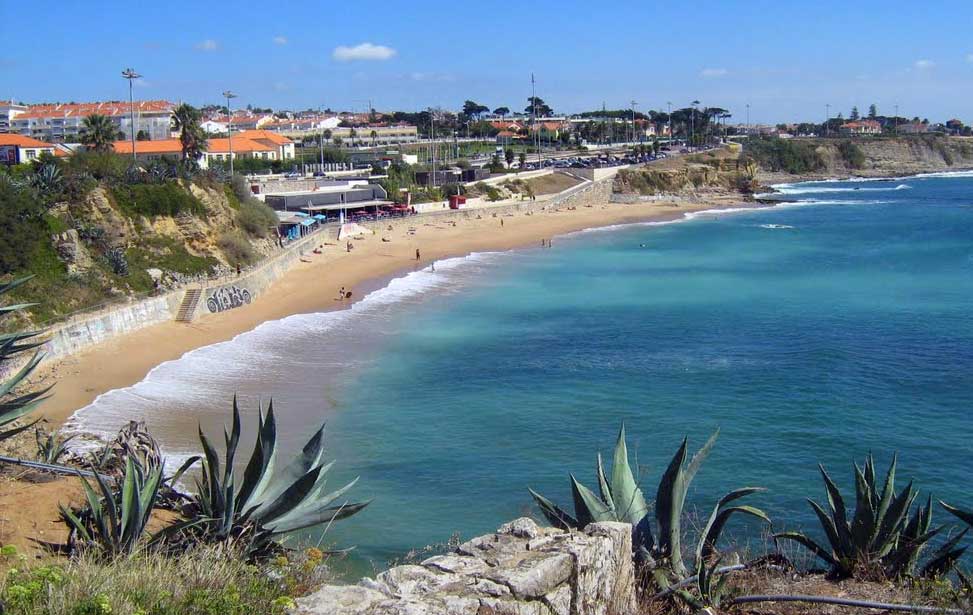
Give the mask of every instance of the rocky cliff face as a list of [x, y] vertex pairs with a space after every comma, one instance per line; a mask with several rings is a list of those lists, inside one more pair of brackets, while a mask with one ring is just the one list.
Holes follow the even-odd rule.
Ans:
[[618, 615], [635, 612], [635, 587], [631, 545], [631, 526], [619, 523], [593, 523], [580, 533], [539, 527], [529, 518], [520, 518], [499, 528], [496, 533], [478, 537], [458, 547], [455, 552], [430, 558], [417, 565], [398, 566], [353, 586], [326, 586], [298, 601], [297, 614], [306, 615]]
[[758, 175], [762, 183], [774, 183], [794, 181], [798, 179], [823, 179], [827, 178], [907, 176], [921, 173], [963, 170], [973, 168], [973, 138], [952, 137], [948, 138], [928, 135], [894, 138], [857, 139], [850, 141], [862, 151], [863, 161], [860, 166], [850, 166], [842, 156], [836, 139], [800, 140], [813, 144], [823, 164], [821, 169], [797, 176], [782, 172], [770, 172], [762, 169]]

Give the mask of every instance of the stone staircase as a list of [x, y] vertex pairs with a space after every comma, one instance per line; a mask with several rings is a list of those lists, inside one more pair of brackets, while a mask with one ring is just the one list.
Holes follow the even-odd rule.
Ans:
[[188, 289], [185, 294], [182, 302], [175, 318], [176, 322], [191, 322], [202, 295], [202, 289]]

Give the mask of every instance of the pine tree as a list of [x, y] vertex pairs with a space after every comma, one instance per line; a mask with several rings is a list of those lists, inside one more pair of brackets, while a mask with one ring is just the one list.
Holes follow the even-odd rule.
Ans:
[[875, 104], [874, 103], [869, 106], [869, 108], [868, 115], [869, 119], [875, 119], [878, 115], [877, 108]]
[[857, 106], [853, 106], [853, 107], [851, 111], [850, 118], [851, 121], [856, 121], [860, 119], [860, 114], [858, 110]]

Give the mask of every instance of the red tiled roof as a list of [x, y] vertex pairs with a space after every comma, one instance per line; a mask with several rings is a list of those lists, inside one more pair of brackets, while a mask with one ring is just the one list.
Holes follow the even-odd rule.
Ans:
[[[277, 152], [277, 146], [273, 143], [263, 139], [263, 143], [259, 140], [252, 139], [236, 135], [232, 137], [232, 150], [234, 153], [253, 152]], [[208, 147], [207, 151], [210, 153], [229, 153], [231, 144], [230, 139], [224, 138], [216, 138], [208, 140]]]
[[[177, 139], [166, 139], [162, 140], [158, 140], [136, 141], [136, 153], [167, 154], [181, 155], [182, 151], [181, 142]], [[132, 154], [132, 143], [129, 139], [124, 141], [117, 141], [112, 145], [116, 154]]]
[[[125, 101], [107, 101], [109, 102], [30, 105], [26, 111], [18, 115], [16, 119], [26, 119], [52, 117], [84, 117], [94, 114], [110, 116], [125, 115], [131, 113], [130, 103]], [[153, 101], [135, 101], [135, 108], [137, 113], [165, 112], [173, 110], [176, 104], [163, 100]]]
[[256, 129], [258, 130], [245, 130], [235, 134], [234, 139], [239, 137], [257, 140], [266, 140], [278, 145], [285, 145], [293, 143], [292, 140], [277, 133], [271, 131]]
[[55, 148], [53, 144], [45, 142], [22, 135], [14, 133], [2, 133], [0, 136], [0, 146], [9, 146], [45, 148]]

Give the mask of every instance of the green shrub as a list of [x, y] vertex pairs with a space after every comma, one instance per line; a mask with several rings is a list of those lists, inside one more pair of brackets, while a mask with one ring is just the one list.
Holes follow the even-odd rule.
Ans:
[[177, 216], [182, 213], [189, 213], [197, 215], [204, 215], [206, 211], [202, 203], [181, 186], [174, 182], [157, 185], [141, 184], [112, 186], [110, 192], [115, 202], [122, 211], [131, 216], [141, 215], [150, 217], [161, 216]]
[[230, 264], [236, 266], [241, 266], [248, 265], [255, 261], [257, 256], [248, 240], [239, 234], [231, 233], [224, 233], [219, 238], [217, 244], [224, 254]]
[[272, 208], [254, 198], [250, 198], [240, 202], [240, 207], [237, 216], [237, 221], [246, 233], [255, 237], [264, 237], [268, 234], [269, 230], [275, 227], [278, 222], [278, 217]]
[[865, 159], [865, 155], [858, 145], [850, 141], [843, 141], [838, 144], [838, 150], [841, 157], [849, 168], [854, 169], [860, 169], [864, 167]]
[[782, 171], [793, 174], [799, 174], [823, 170], [825, 166], [824, 160], [818, 152], [815, 145], [810, 142], [772, 138], [756, 138], [748, 141], [745, 149], [751, 158], [756, 160], [761, 167], [773, 171]]

